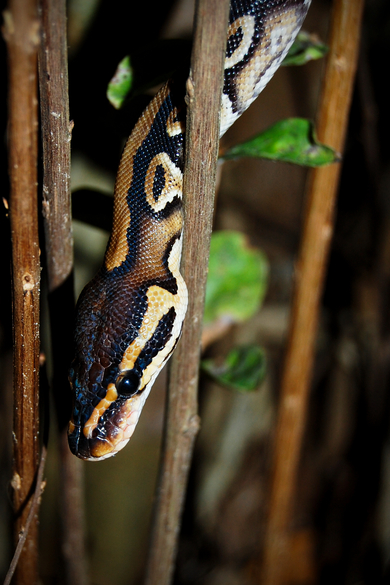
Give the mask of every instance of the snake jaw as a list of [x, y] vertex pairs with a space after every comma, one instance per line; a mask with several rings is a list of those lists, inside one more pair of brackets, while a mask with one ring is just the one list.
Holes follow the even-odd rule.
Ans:
[[[104, 399], [100, 401], [100, 408], [95, 407], [86, 422], [81, 423], [88, 415], [90, 411], [75, 404], [74, 413], [68, 427], [68, 437], [70, 448], [73, 454], [86, 461], [99, 461], [115, 455], [126, 445], [132, 436], [139, 419], [140, 414], [154, 381], [154, 378], [142, 392], [124, 401], [118, 406], [117, 400]], [[113, 398], [115, 385], [111, 384], [107, 394]], [[115, 407], [115, 414], [109, 416], [109, 408], [112, 403]], [[104, 400], [107, 407], [102, 411]], [[75, 422], [75, 413], [79, 415]]]
[[[139, 358], [132, 366], [125, 369], [124, 365], [129, 363], [122, 354], [122, 361], [118, 354], [115, 359], [104, 354], [94, 361], [89, 360], [87, 353], [76, 352], [77, 357], [72, 363], [69, 373], [69, 380], [74, 396], [74, 407], [68, 429], [68, 438], [71, 451], [79, 458], [89, 461], [98, 461], [114, 455], [124, 447], [130, 439], [135, 429], [142, 409], [155, 379], [165, 363], [166, 359], [159, 359], [159, 367], [150, 375], [146, 362]], [[134, 393], [127, 395], [123, 393], [123, 379], [133, 373], [140, 383], [134, 385]], [[85, 339], [91, 339], [88, 334], [88, 328], [84, 327], [83, 332], [79, 340], [84, 347], [88, 345]], [[95, 336], [94, 340], [102, 347], [101, 340]], [[102, 362], [107, 366], [102, 368]]]

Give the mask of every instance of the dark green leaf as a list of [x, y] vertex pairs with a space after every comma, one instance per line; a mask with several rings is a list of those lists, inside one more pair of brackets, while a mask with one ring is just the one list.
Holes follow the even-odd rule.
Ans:
[[212, 359], [202, 360], [201, 365], [203, 370], [207, 372], [211, 377], [221, 384], [242, 392], [247, 392], [256, 390], [265, 377], [266, 369], [266, 361], [264, 352], [261, 347], [254, 345], [233, 348], [222, 363]]
[[219, 318], [227, 318], [234, 322], [246, 320], [258, 311], [265, 294], [268, 272], [268, 265], [265, 257], [260, 250], [250, 247], [244, 235], [238, 232], [230, 231], [220, 231], [213, 234], [211, 240], [209, 270], [206, 291], [205, 309], [204, 320], [209, 323]]
[[262, 133], [243, 143], [236, 145], [223, 154], [221, 158], [228, 159], [247, 157], [263, 158], [306, 166], [314, 167], [323, 166], [340, 160], [340, 156], [332, 148], [321, 144], [317, 141], [312, 123], [308, 120], [300, 118], [291, 118], [278, 122]]
[[282, 64], [286, 66], [295, 65], [302, 65], [311, 60], [315, 60], [324, 57], [328, 50], [328, 48], [316, 35], [310, 34], [304, 31], [301, 31], [296, 38], [287, 55]]

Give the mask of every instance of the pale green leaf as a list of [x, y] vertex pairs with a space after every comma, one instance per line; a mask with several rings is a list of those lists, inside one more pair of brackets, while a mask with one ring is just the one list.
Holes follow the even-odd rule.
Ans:
[[230, 231], [220, 231], [214, 233], [211, 239], [209, 270], [206, 290], [205, 311], [204, 318], [206, 323], [225, 317], [234, 322], [246, 320], [257, 312], [262, 302], [266, 290], [268, 271], [267, 260], [261, 251], [249, 245], [244, 235], [238, 232]]
[[203, 370], [219, 383], [230, 388], [243, 392], [248, 392], [256, 390], [265, 377], [266, 369], [266, 360], [264, 350], [255, 344], [233, 348], [223, 361], [211, 359], [202, 360], [201, 365]]

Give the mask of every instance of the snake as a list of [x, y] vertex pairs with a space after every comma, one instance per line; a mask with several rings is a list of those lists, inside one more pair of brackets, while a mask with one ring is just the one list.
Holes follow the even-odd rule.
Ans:
[[[82, 459], [92, 461], [102, 460], [114, 455], [124, 447], [132, 436], [146, 399], [157, 376], [174, 351], [180, 336], [188, 302], [188, 292], [180, 270], [183, 228], [182, 189], [185, 156], [186, 116], [185, 92], [174, 78], [164, 84], [146, 108], [136, 123], [123, 150], [115, 183], [113, 225], [102, 265], [94, 278], [84, 288], [77, 302], [74, 338], [74, 357], [69, 370], [69, 379], [73, 395], [73, 408], [68, 429], [69, 446], [73, 454]], [[281, 64], [300, 29], [309, 7], [310, 0], [231, 0], [229, 16], [220, 117], [220, 137], [235, 122], [265, 87]]]

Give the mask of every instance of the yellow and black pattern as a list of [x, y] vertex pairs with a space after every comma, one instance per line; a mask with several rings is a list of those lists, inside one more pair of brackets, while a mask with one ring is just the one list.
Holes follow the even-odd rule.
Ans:
[[[74, 408], [69, 427], [69, 442], [72, 453], [87, 460], [103, 459], [117, 453], [130, 439], [154, 380], [172, 353], [180, 336], [187, 305], [187, 288], [179, 271], [183, 223], [182, 208], [182, 183], [185, 131], [185, 112], [184, 97], [173, 82], [168, 82], [157, 94], [134, 127], [123, 153], [116, 180], [113, 227], [102, 268], [81, 294], [77, 306], [75, 337], [75, 355], [69, 375], [74, 395]], [[310, 0], [232, 0], [225, 65], [225, 79], [221, 109], [221, 135], [250, 104], [268, 82], [286, 54], [305, 17]]]

